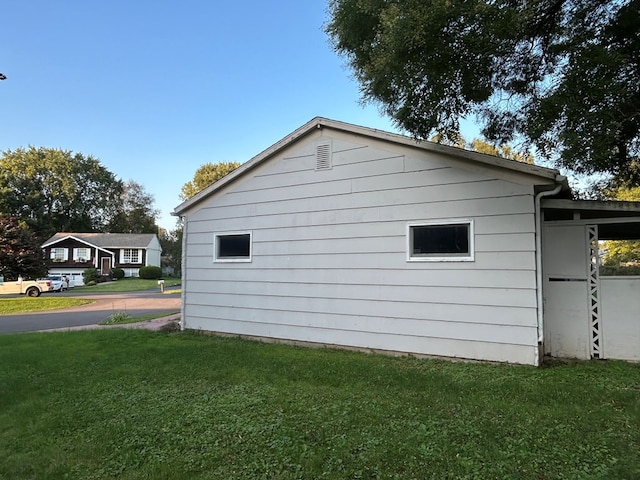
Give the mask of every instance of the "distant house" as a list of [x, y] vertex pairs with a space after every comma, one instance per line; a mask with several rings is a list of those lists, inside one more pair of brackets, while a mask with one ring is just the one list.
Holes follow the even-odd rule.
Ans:
[[157, 235], [153, 234], [90, 233], [77, 233], [59, 232], [47, 240], [42, 246], [49, 263], [49, 273], [71, 275], [76, 282], [81, 281], [83, 271], [88, 268], [97, 268], [102, 275], [108, 275], [113, 268], [120, 268], [124, 270], [126, 277], [137, 277], [140, 267], [147, 266], [160, 266], [161, 248]]
[[640, 203], [573, 201], [568, 182], [558, 171], [317, 117], [174, 209], [183, 220], [182, 327], [244, 336], [398, 352], [539, 365], [543, 354], [566, 357], [640, 360], [640, 277], [598, 277], [598, 240], [640, 238]]

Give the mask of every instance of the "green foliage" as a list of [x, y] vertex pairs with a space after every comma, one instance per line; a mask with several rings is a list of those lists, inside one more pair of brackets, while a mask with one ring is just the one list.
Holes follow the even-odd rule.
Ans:
[[[601, 271], [606, 275], [637, 275], [640, 271], [640, 239], [635, 240], [607, 240], [601, 248], [607, 253], [603, 256], [604, 269]], [[640, 186], [633, 188], [622, 188], [606, 191], [605, 194], [608, 198], [615, 200], [640, 202]]]
[[123, 311], [118, 311], [120, 312], [115, 312], [108, 317], [105, 321], [101, 322], [102, 325], [109, 325], [126, 324], [132, 322], [132, 318], [127, 312]]
[[46, 275], [48, 270], [44, 256], [38, 240], [27, 226], [23, 224], [15, 217], [0, 215], [0, 276], [4, 276], [5, 280], [17, 280], [18, 276], [35, 279]]
[[79, 232], [104, 231], [105, 226], [113, 215], [118, 204], [112, 200], [119, 197], [122, 189], [121, 183], [96, 158], [65, 150], [29, 147], [29, 148], [3, 152], [0, 158], [0, 213], [17, 216], [25, 220], [32, 230], [43, 238], [47, 237], [58, 231]]
[[119, 268], [113, 268], [111, 272], [111, 274], [112, 278], [117, 280], [122, 279], [125, 277], [125, 273], [123, 269]]
[[475, 138], [469, 144], [461, 134], [456, 135], [454, 140], [444, 138], [442, 134], [436, 134], [429, 140], [433, 142], [454, 146], [458, 148], [466, 149], [485, 154], [499, 157], [524, 163], [534, 164], [534, 158], [532, 154], [528, 152], [522, 153], [515, 151], [510, 145], [504, 144], [498, 147], [486, 141]]
[[506, 144], [497, 147], [485, 141], [478, 139], [474, 139], [470, 144], [470, 148], [474, 151], [486, 154], [530, 164], [534, 164], [534, 157], [529, 153], [521, 153], [516, 151], [510, 146]]
[[215, 164], [211, 163], [207, 163], [199, 167], [194, 174], [194, 179], [186, 183], [181, 190], [180, 197], [182, 200], [186, 200], [230, 173], [242, 164], [235, 162], [221, 162]]
[[525, 479], [630, 479], [640, 477], [640, 373], [638, 365], [608, 361], [560, 363], [546, 368], [396, 358], [326, 349], [307, 349], [186, 333], [172, 334], [134, 330], [112, 329], [64, 333], [0, 335], [0, 478], [173, 479]]
[[600, 276], [640, 276], [640, 264], [621, 265], [614, 263], [608, 263], [600, 266], [599, 272]]
[[95, 268], [91, 268], [84, 270], [82, 274], [83, 278], [83, 281], [85, 285], [89, 285], [90, 282], [98, 283], [101, 276], [99, 271]]
[[158, 210], [154, 208], [154, 198], [151, 194], [146, 193], [143, 186], [132, 180], [123, 183], [118, 202], [116, 202], [115, 212], [112, 218], [106, 227], [106, 230], [112, 233], [156, 233], [158, 229], [156, 223], [156, 218], [159, 214]]
[[169, 267], [173, 272], [171, 275], [181, 276], [182, 252], [183, 227], [179, 222], [175, 230], [171, 231], [163, 229], [159, 229], [158, 237], [162, 248], [162, 256], [161, 261], [163, 267]]
[[139, 277], [142, 279], [158, 279], [162, 277], [162, 268], [155, 266], [146, 266], [139, 269]]
[[527, 2], [475, 0], [469, 1], [415, 0], [329, 0], [330, 20], [325, 27], [336, 51], [346, 58], [360, 84], [364, 101], [378, 103], [397, 125], [419, 138], [428, 138], [434, 132], [439, 132], [443, 138], [454, 142], [460, 130], [460, 119], [473, 115], [483, 122], [483, 135], [498, 145], [512, 143], [514, 139], [523, 139], [535, 145], [541, 157], [557, 159], [562, 165], [580, 173], [607, 172], [621, 177], [640, 176], [640, 169], [632, 167], [639, 157], [640, 138], [640, 0], [613, 1], [587, 0], [580, 2], [548, 1]]

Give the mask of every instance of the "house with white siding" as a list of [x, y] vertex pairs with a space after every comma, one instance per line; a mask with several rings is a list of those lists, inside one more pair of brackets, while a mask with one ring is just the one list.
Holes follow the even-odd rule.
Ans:
[[[573, 202], [567, 180], [558, 171], [317, 117], [174, 209], [184, 222], [182, 298], [182, 328], [269, 339], [394, 352], [539, 365], [544, 353], [583, 358], [617, 358], [594, 347], [593, 287], [589, 277], [599, 225], [616, 225], [602, 229], [610, 239], [640, 235], [640, 204], [617, 202]], [[569, 299], [580, 304], [569, 326], [564, 315]], [[634, 325], [618, 328], [628, 336]], [[640, 325], [636, 353], [640, 360]], [[572, 290], [568, 298], [557, 287]]]

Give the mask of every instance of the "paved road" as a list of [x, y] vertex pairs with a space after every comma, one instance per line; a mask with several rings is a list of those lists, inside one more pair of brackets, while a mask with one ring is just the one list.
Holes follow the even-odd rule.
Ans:
[[96, 324], [104, 320], [113, 313], [124, 311], [134, 317], [166, 312], [175, 312], [180, 310], [180, 294], [162, 294], [157, 290], [150, 291], [117, 293], [98, 293], [77, 294], [73, 291], [46, 295], [69, 296], [96, 299], [95, 303], [87, 305], [65, 309], [16, 315], [0, 315], [0, 334], [5, 333], [25, 332]]

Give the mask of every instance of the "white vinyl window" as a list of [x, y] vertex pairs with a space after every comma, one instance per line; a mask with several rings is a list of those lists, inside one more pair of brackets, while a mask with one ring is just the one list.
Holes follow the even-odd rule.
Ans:
[[74, 248], [73, 251], [73, 258], [74, 262], [86, 262], [90, 260], [90, 249], [88, 248]]
[[66, 248], [62, 248], [56, 247], [58, 248], [52, 248], [51, 251], [50, 257], [53, 262], [63, 262], [67, 261], [68, 257], [68, 249]]
[[137, 249], [122, 249], [120, 257], [120, 263], [127, 264], [140, 264], [142, 261], [142, 257], [141, 250]]
[[228, 233], [220, 233], [214, 234], [214, 262], [251, 262], [252, 258], [252, 232], [230, 232]]
[[474, 233], [472, 220], [453, 220], [449, 221], [407, 224], [407, 261], [474, 261]]

